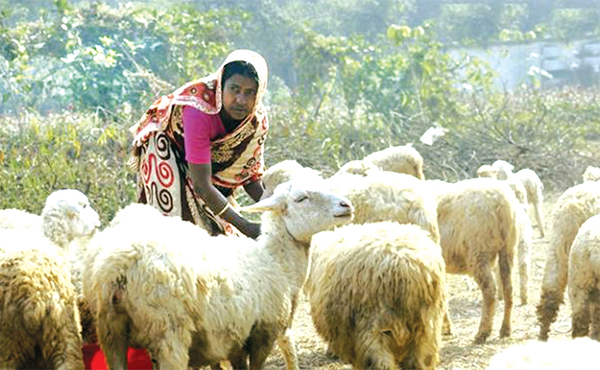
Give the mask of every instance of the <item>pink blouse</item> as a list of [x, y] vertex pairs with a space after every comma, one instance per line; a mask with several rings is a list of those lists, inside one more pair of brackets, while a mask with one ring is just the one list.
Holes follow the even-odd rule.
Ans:
[[188, 163], [201, 164], [206, 164], [211, 163], [210, 143], [214, 140], [223, 137], [226, 133], [224, 126], [218, 114], [214, 115], [207, 114], [189, 106], [184, 106], [182, 116], [184, 135], [185, 158]]

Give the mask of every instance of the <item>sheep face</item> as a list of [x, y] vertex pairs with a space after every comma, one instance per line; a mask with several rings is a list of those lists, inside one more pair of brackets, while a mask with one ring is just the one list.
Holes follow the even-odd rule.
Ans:
[[507, 162], [502, 160], [498, 160], [493, 163], [492, 166], [498, 170], [497, 177], [497, 179], [502, 180], [507, 180], [510, 176], [514, 167], [514, 166]]
[[54, 226], [62, 224], [64, 229], [63, 232], [71, 239], [75, 237], [87, 236], [93, 234], [100, 225], [99, 214], [90, 206], [88, 198], [78, 190], [70, 189], [64, 189], [56, 191], [48, 196], [42, 215], [45, 234], [52, 233]]
[[258, 212], [271, 211], [282, 218], [288, 233], [296, 240], [308, 243], [315, 233], [348, 223], [352, 220], [354, 211], [350, 201], [346, 198], [335, 194], [327, 189], [322, 181], [291, 181], [278, 186], [272, 196], [242, 210], [249, 212]]

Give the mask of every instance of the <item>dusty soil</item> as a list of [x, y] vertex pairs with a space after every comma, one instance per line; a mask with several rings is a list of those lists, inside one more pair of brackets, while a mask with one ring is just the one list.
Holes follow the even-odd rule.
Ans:
[[[499, 332], [503, 306], [501, 302], [496, 304], [493, 332], [485, 345], [473, 345], [472, 341], [477, 331], [480, 319], [481, 293], [475, 282], [467, 276], [455, 275], [448, 275], [449, 312], [453, 323], [453, 336], [443, 336], [440, 356], [442, 361], [437, 368], [441, 370], [468, 370], [485, 369], [493, 355], [507, 347], [537, 338], [538, 328], [535, 311], [535, 307], [539, 302], [541, 282], [545, 263], [545, 252], [548, 244], [551, 221], [551, 212], [558, 195], [546, 195], [544, 210], [546, 237], [542, 239], [535, 223], [535, 219], [531, 217], [534, 227], [534, 234], [529, 292], [529, 304], [522, 306], [520, 302], [518, 283], [514, 285], [515, 294], [512, 321], [512, 334], [510, 338], [499, 339]], [[315, 331], [310, 316], [308, 303], [303, 297], [295, 316], [293, 327], [300, 366], [303, 369], [351, 369], [351, 366], [326, 354], [326, 345]], [[552, 326], [550, 338], [559, 338], [570, 337], [570, 308], [567, 303], [561, 307], [557, 321]], [[269, 370], [285, 368], [284, 360], [276, 347], [264, 367]]]

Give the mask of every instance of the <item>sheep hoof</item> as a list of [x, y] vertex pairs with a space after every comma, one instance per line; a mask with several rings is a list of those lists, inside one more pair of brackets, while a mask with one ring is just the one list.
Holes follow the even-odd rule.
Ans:
[[500, 331], [500, 338], [503, 338], [510, 337], [511, 333], [511, 331], [510, 327], [502, 327]]
[[475, 338], [473, 344], [477, 345], [484, 344], [486, 341], [489, 335], [489, 333], [478, 333]]

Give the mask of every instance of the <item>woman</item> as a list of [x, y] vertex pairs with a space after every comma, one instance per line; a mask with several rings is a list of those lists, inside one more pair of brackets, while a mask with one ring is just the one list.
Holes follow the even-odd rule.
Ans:
[[248, 236], [255, 238], [260, 234], [260, 225], [241, 217], [227, 200], [228, 196], [235, 205], [232, 195], [235, 189], [242, 186], [253, 200], [258, 201], [263, 193], [261, 179], [264, 167], [263, 160], [264, 144], [268, 129], [267, 115], [261, 100], [265, 92], [268, 74], [266, 62], [259, 54], [248, 50], [236, 50], [230, 54], [215, 73], [205, 78], [188, 83], [171, 94], [159, 98], [131, 130], [134, 135], [132, 165], [138, 173], [138, 202], [153, 205], [167, 215], [175, 215], [201, 226], [211, 234], [236, 234], [236, 229]]

